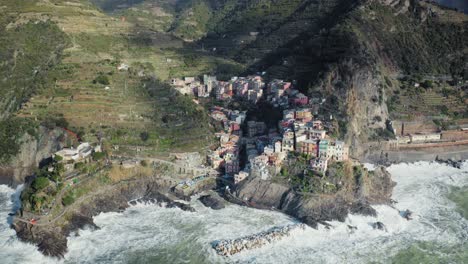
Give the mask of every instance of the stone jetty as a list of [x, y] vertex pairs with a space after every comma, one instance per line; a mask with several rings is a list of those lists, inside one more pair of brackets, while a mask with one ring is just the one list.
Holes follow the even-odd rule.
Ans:
[[273, 242], [278, 241], [285, 237], [290, 236], [291, 233], [296, 230], [305, 230], [305, 224], [296, 224], [282, 227], [275, 227], [267, 231], [252, 235], [236, 239], [230, 240], [225, 240], [217, 241], [212, 243], [213, 247], [219, 255], [226, 256], [234, 255], [243, 251], [261, 247], [265, 245]]

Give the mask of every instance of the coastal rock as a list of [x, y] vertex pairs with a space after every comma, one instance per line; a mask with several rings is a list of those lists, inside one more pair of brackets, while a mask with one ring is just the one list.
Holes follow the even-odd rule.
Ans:
[[407, 210], [401, 211], [400, 210], [400, 215], [404, 218], [409, 221], [409, 220], [413, 220], [412, 219], [413, 212], [408, 209]]
[[135, 205], [139, 203], [150, 204], [155, 204], [162, 207], [169, 208], [178, 208], [184, 211], [196, 212], [195, 211], [195, 209], [188, 204], [172, 200], [172, 199], [161, 193], [157, 192], [152, 192], [154, 193], [148, 194], [147, 196], [128, 202], [132, 205]]
[[377, 216], [377, 213], [375, 209], [371, 207], [371, 205], [366, 201], [359, 201], [357, 202], [352, 204], [350, 211], [353, 214], [357, 214], [369, 216]]
[[117, 185], [105, 192], [92, 196], [85, 200], [80, 204], [74, 204], [75, 207], [68, 213], [69, 217], [61, 217], [49, 223], [41, 222], [41, 218], [36, 220], [41, 224], [32, 225], [16, 219], [13, 220], [12, 228], [16, 231], [18, 238], [22, 241], [35, 244], [44, 255], [61, 258], [67, 253], [67, 238], [71, 233], [83, 228], [88, 227], [95, 229], [100, 228], [93, 223], [93, 217], [101, 213], [110, 212], [121, 212], [130, 206], [131, 203], [138, 200], [152, 202], [159, 204], [166, 207], [176, 207], [186, 211], [195, 211], [190, 205], [173, 200], [162, 193], [169, 192], [172, 185], [169, 181], [158, 178], [146, 178], [126, 182]]
[[219, 210], [225, 208], [225, 206], [221, 200], [213, 197], [212, 195], [204, 195], [199, 198], [199, 199], [202, 204], [214, 210]]
[[333, 194], [327, 194], [313, 193], [310, 195], [304, 195], [296, 192], [287, 186], [272, 181], [262, 180], [259, 178], [250, 178], [238, 185], [234, 193], [227, 195], [228, 200], [241, 204], [260, 209], [273, 209], [281, 211], [294, 217], [312, 227], [316, 228], [318, 224], [327, 221], [337, 220], [343, 222], [349, 213], [376, 216], [376, 211], [370, 206], [373, 204], [390, 204], [392, 191], [395, 184], [391, 179], [390, 174], [383, 168], [377, 168], [370, 177], [366, 172], [357, 179], [350, 178], [343, 184], [344, 188]]
[[387, 232], [386, 226], [381, 222], [379, 221], [374, 223], [373, 222], [372, 227], [375, 229], [385, 231]]
[[462, 160], [444, 159], [439, 159], [437, 156], [435, 160], [435, 161], [442, 164], [445, 164], [454, 168], [461, 169], [463, 162]]

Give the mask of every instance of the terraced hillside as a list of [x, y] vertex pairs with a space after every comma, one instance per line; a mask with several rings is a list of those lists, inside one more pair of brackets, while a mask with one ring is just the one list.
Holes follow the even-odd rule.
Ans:
[[[63, 119], [62, 125], [90, 141], [96, 141], [98, 133], [115, 146], [115, 152], [160, 155], [170, 152], [199, 150], [211, 143], [212, 135], [204, 110], [196, 106], [190, 99], [180, 96], [159, 80], [166, 80], [172, 77], [193, 76], [211, 72], [216, 73], [216, 67], [221, 66], [236, 71], [242, 70], [242, 65], [225, 59], [212, 56], [185, 47], [184, 41], [170, 35], [152, 30], [118, 14], [105, 13], [86, 0], [68, 1], [29, 0], [20, 2], [3, 0], [0, 4], [0, 46], [2, 83], [0, 93], [1, 118], [12, 116], [45, 124], [52, 120]], [[16, 132], [6, 128], [4, 137], [14, 139], [10, 135]], [[121, 64], [129, 65], [129, 70], [117, 70]]]
[[[160, 82], [172, 77], [193, 76], [205, 73], [212, 73], [223, 79], [242, 72], [248, 66], [247, 73], [265, 71], [265, 78], [280, 78], [297, 81], [298, 87], [312, 98], [325, 101], [319, 113], [324, 117], [333, 116], [338, 136], [345, 139], [354, 146], [379, 137], [390, 119], [411, 118], [412, 112], [424, 115], [443, 115], [453, 120], [465, 117], [466, 93], [462, 86], [439, 83], [446, 88], [413, 91], [403, 89], [404, 83], [399, 76], [452, 76], [462, 81], [465, 76], [464, 59], [467, 53], [466, 15], [423, 1], [396, 0], [392, 1], [298, 0], [267, 0], [251, 1], [217, 0], [152, 1], [140, 0], [34, 0], [22, 1], [4, 0], [0, 6], [3, 22], [3, 43], [8, 43], [29, 27], [44, 27], [43, 36], [57, 34], [55, 38], [34, 38], [33, 42], [24, 37], [24, 42], [41, 46], [33, 62], [23, 69], [20, 49], [7, 48], [2, 56], [9, 59], [0, 66], [22, 71], [21, 76], [34, 76], [23, 80], [21, 84], [9, 83], [3, 91], [9, 91], [8, 97], [0, 106], [12, 113], [23, 103], [19, 116], [43, 122], [52, 117], [66, 119], [71, 129], [91, 139], [100, 131], [116, 145], [118, 141], [122, 146], [118, 151], [136, 150], [163, 153], [169, 150], [194, 150], [210, 141], [210, 127], [205, 123], [203, 111], [183, 97], [178, 96]], [[122, 63], [129, 66], [129, 70], [117, 70]], [[41, 67], [41, 62], [46, 62], [48, 67]]]

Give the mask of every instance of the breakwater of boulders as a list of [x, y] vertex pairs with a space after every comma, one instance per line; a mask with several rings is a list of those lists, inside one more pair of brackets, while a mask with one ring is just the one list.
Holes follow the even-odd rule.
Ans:
[[224, 240], [217, 241], [212, 243], [212, 245], [215, 250], [219, 255], [226, 256], [234, 255], [243, 251], [262, 247], [263, 246], [280, 240], [291, 235], [292, 232], [298, 230], [305, 230], [305, 224], [296, 224], [282, 227], [275, 227], [270, 230], [240, 238], [236, 239]]

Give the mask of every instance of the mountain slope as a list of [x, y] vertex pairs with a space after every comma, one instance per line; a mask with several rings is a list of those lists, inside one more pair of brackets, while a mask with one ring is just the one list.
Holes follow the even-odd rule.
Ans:
[[[457, 97], [466, 98], [466, 94], [457, 85], [453, 86], [444, 81], [453, 78], [466, 79], [466, 67], [467, 19], [466, 15], [440, 7], [429, 2], [401, 1], [301, 1], [292, 15], [284, 19], [274, 27], [262, 27], [261, 23], [254, 24], [259, 32], [258, 36], [237, 45], [227, 45], [226, 52], [219, 48], [221, 54], [228, 55], [250, 65], [251, 72], [266, 71], [269, 78], [280, 78], [298, 80], [298, 87], [317, 100], [327, 99], [319, 111], [323, 117], [334, 116], [335, 134], [352, 144], [354, 154], [359, 156], [365, 148], [363, 144], [370, 141], [394, 137], [390, 121], [396, 118], [415, 118], [414, 109], [421, 116], [427, 119], [434, 115], [442, 114], [442, 118], [454, 122], [463, 117], [463, 101], [451, 101], [447, 112], [443, 106], [444, 99], [437, 105], [429, 106], [430, 113], [425, 114], [423, 109], [429, 107], [424, 102], [407, 110], [395, 112], [395, 108], [400, 110], [398, 95], [407, 96], [406, 84], [400, 79], [403, 77], [422, 82], [428, 79], [435, 80], [435, 85], [432, 91], [419, 90], [413, 91], [423, 98], [429, 93], [442, 94], [446, 88]], [[211, 34], [203, 41], [213, 46], [228, 43], [228, 36], [219, 41], [219, 34]], [[313, 13], [313, 9], [322, 11]], [[230, 33], [222, 32], [223, 36]], [[389, 111], [387, 104], [391, 106]]]

